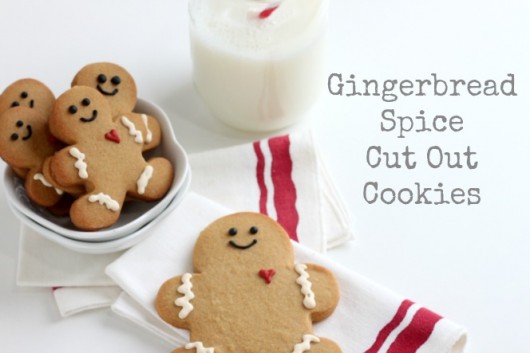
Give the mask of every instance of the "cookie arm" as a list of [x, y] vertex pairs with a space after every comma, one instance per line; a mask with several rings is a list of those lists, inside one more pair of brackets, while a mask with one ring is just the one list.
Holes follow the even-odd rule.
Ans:
[[[151, 150], [159, 145], [161, 141], [161, 130], [159, 122], [153, 117], [146, 114], [136, 113], [121, 114], [118, 121], [128, 129], [129, 129], [129, 133], [133, 136], [135, 140], [140, 139], [143, 145], [142, 150], [145, 151]], [[139, 132], [140, 136], [136, 136]]]
[[160, 288], [157, 295], [155, 304], [157, 312], [162, 319], [169, 324], [178, 328], [189, 329], [189, 319], [193, 314], [193, 299], [195, 296], [193, 292], [193, 283], [196, 283], [199, 279], [199, 275], [187, 273], [181, 276], [174, 277], [166, 281]]
[[309, 276], [308, 279], [311, 283], [311, 289], [314, 294], [316, 305], [311, 311], [311, 317], [313, 322], [317, 322], [323, 320], [332, 314], [338, 303], [339, 299], [339, 288], [338, 283], [332, 273], [324, 267], [314, 264], [304, 264], [307, 266], [306, 271]]
[[155, 117], [148, 115], [143, 114], [146, 116], [141, 118], [146, 127], [146, 134], [150, 134], [149, 141], [145, 141], [143, 151], [147, 151], [156, 148], [161, 142], [161, 134], [162, 134], [160, 125], [158, 121]]
[[86, 163], [81, 156], [74, 157], [71, 152], [72, 147], [67, 147], [55, 153], [53, 157], [45, 163], [45, 175], [60, 188], [67, 190], [72, 187], [75, 186], [83, 185], [85, 179], [83, 177], [86, 172]]

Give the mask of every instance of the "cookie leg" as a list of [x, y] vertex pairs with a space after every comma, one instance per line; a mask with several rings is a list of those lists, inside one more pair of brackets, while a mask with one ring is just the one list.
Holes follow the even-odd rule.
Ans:
[[25, 183], [25, 188], [29, 198], [34, 202], [40, 206], [45, 207], [50, 207], [56, 204], [60, 199], [63, 192], [53, 187], [45, 178], [42, 173], [29, 172], [27, 175]]
[[173, 168], [171, 164], [166, 158], [157, 157], [149, 160], [147, 166], [142, 171], [137, 180], [136, 189], [130, 194], [133, 196], [148, 201], [157, 200], [163, 197], [169, 189], [173, 180]]
[[76, 200], [72, 205], [70, 212], [70, 216], [73, 223], [79, 228], [83, 230], [96, 230], [108, 227], [112, 225], [118, 220], [125, 196], [125, 194], [120, 195], [115, 193], [109, 194], [97, 191], [83, 196]]
[[340, 347], [334, 342], [326, 338], [320, 338], [320, 342], [311, 344], [311, 347], [308, 353], [342, 353], [342, 351]]

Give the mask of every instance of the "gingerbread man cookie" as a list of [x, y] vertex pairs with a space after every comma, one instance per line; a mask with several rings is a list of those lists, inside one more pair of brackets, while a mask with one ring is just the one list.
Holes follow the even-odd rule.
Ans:
[[159, 144], [161, 132], [158, 122], [155, 118], [146, 114], [133, 112], [137, 102], [137, 89], [136, 84], [131, 74], [122, 67], [116, 64], [107, 62], [99, 62], [86, 65], [76, 74], [72, 82], [72, 86], [88, 86], [97, 89], [110, 103], [112, 116], [116, 119], [120, 119], [124, 116], [129, 119], [134, 115], [138, 115], [133, 119], [141, 119], [149, 128], [149, 135], [145, 135], [144, 146], [144, 151], [155, 148]]
[[57, 100], [49, 120], [50, 132], [68, 145], [56, 153], [48, 162], [47, 175], [56, 185], [69, 189], [80, 185], [84, 186], [86, 193], [82, 195], [71, 205], [70, 216], [73, 224], [83, 230], [96, 230], [110, 226], [116, 222], [121, 212], [126, 195], [139, 199], [150, 201], [162, 198], [170, 188], [173, 178], [173, 167], [167, 159], [158, 157], [146, 161], [142, 155], [144, 138], [148, 133], [148, 126], [134, 116], [117, 120], [112, 119], [111, 107], [103, 95], [93, 88], [82, 86], [75, 86], [61, 95]]
[[55, 100], [55, 96], [48, 87], [38, 80], [28, 78], [16, 81], [7, 87], [0, 96], [0, 114], [10, 108], [20, 106], [25, 106], [34, 109], [38, 111], [47, 118], [51, 112]]
[[312, 264], [295, 264], [292, 246], [288, 236], [281, 226], [269, 217], [255, 213], [237, 213], [222, 218], [209, 225], [200, 235], [195, 246], [193, 256], [194, 273], [187, 273], [170, 279], [161, 286], [156, 299], [156, 308], [163, 320], [176, 327], [190, 330], [190, 342], [183, 347], [176, 349], [173, 353], [263, 353], [267, 352], [284, 353], [340, 353], [341, 349], [332, 341], [313, 334], [312, 322], [324, 320], [334, 311], [339, 299], [339, 289], [334, 276], [325, 268]]
[[62, 196], [63, 191], [54, 187], [45, 177], [42, 172], [43, 163], [46, 158], [54, 154], [57, 149], [56, 141], [51, 137], [48, 127], [48, 118], [38, 110], [25, 106], [18, 106], [7, 110], [0, 115], [0, 156], [16, 171], [17, 175], [25, 177], [25, 188], [29, 198], [37, 204], [44, 207], [54, 206]]

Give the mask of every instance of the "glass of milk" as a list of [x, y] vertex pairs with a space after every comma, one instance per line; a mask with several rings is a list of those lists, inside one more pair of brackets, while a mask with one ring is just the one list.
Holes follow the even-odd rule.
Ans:
[[194, 85], [214, 116], [235, 128], [253, 131], [267, 131], [279, 129], [295, 123], [303, 118], [317, 99], [325, 84], [326, 35], [329, 0], [189, 0], [191, 53], [194, 66]]

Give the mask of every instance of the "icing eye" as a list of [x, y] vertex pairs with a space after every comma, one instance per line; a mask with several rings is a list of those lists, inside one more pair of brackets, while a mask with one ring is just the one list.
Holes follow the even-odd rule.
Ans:
[[90, 105], [91, 102], [89, 98], [84, 98], [81, 102], [81, 103], [83, 106], [87, 106]]
[[24, 125], [23, 121], [19, 120], [16, 122], [16, 126], [20, 128], [21, 127]]
[[256, 226], [252, 226], [249, 230], [250, 234], [254, 235], [258, 233], [258, 228]]
[[78, 109], [77, 106], [73, 105], [72, 105], [68, 108], [68, 112], [71, 114], [73, 114], [77, 113]]
[[18, 138], [19, 137], [17, 133], [13, 133], [10, 137], [12, 141], [16, 141]]
[[107, 77], [103, 74], [99, 74], [97, 78], [97, 81], [100, 83], [105, 83], [107, 81]]
[[13, 103], [12, 101], [11, 107], [18, 107], [20, 105], [18, 101], [14, 101]]
[[119, 76], [114, 76], [113, 78], [112, 76], [111, 82], [115, 85], [117, 85], [121, 83], [121, 80]]
[[231, 236], [233, 236], [237, 235], [237, 231], [238, 232], [236, 228], [233, 227], [228, 230], [228, 234]]
[[24, 91], [23, 91], [20, 96], [23, 100], [24, 99], [28, 97], [28, 93]]

